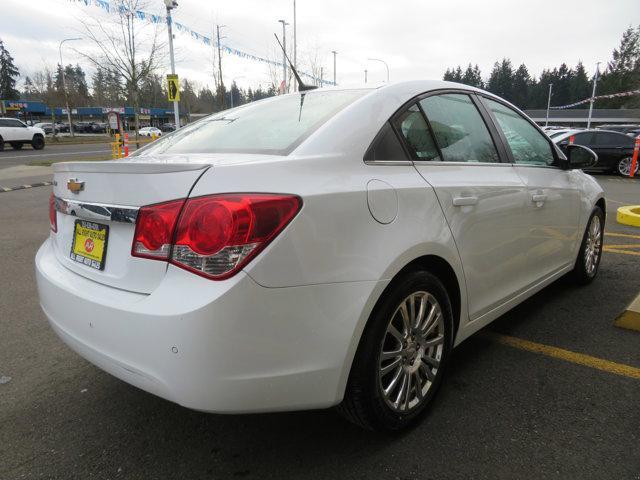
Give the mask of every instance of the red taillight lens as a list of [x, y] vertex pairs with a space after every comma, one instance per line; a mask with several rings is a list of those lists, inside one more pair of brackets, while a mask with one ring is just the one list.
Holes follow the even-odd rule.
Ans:
[[273, 240], [295, 216], [302, 206], [302, 201], [298, 196], [271, 194], [220, 194], [175, 201], [143, 207], [139, 210], [132, 249], [133, 256], [169, 261], [175, 265], [211, 279], [225, 279], [235, 274]]
[[174, 229], [180, 212], [185, 201], [184, 199], [142, 207], [138, 213], [132, 249], [132, 256], [165, 260], [169, 258], [173, 236]]
[[49, 211], [50, 225], [51, 231], [56, 232], [57, 232], [57, 216], [55, 206], [55, 197], [53, 193], [51, 193], [49, 200]]
[[300, 209], [302, 202], [298, 196], [269, 194], [222, 194], [189, 199], [186, 203], [178, 223], [171, 259], [171, 263], [209, 278], [218, 279], [228, 278], [236, 273], [263, 249], [292, 219]]

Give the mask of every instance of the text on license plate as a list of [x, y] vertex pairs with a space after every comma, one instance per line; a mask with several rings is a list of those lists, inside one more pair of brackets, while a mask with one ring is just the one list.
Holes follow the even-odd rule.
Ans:
[[74, 226], [74, 234], [70, 257], [74, 261], [99, 270], [103, 270], [104, 266], [108, 236], [109, 226], [83, 220], [76, 220]]

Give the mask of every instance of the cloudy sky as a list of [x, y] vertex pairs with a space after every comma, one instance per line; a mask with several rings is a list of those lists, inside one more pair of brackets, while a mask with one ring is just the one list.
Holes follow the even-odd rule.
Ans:
[[[563, 62], [574, 65], [581, 60], [592, 73], [596, 62], [608, 60], [627, 26], [640, 24], [640, 5], [637, 0], [489, 0], [472, 1], [452, 0], [441, 1], [414, 0], [297, 0], [298, 62], [308, 67], [311, 57], [324, 67], [325, 77], [333, 78], [332, 50], [337, 50], [337, 78], [339, 85], [363, 82], [365, 68], [369, 71], [369, 82], [384, 82], [386, 75], [383, 64], [366, 61], [370, 57], [381, 58], [389, 64], [392, 81], [421, 78], [441, 78], [446, 67], [477, 62], [486, 78], [495, 60], [507, 57], [516, 65], [524, 62], [532, 74], [538, 75], [543, 68], [556, 66]], [[0, 37], [15, 59], [23, 77], [45, 67], [54, 68], [58, 58], [58, 44], [61, 39], [81, 35], [81, 20], [90, 16], [105, 21], [107, 15], [100, 8], [68, 0], [1, 0]], [[174, 19], [201, 34], [211, 35], [215, 24], [224, 24], [222, 43], [248, 53], [279, 60], [273, 33], [281, 33], [280, 18], [293, 22], [293, 0], [180, 0]], [[187, 77], [202, 85], [211, 85], [211, 48], [183, 33], [176, 33], [177, 70], [181, 77]], [[267, 86], [275, 72], [263, 64], [223, 54], [223, 71], [226, 83], [234, 79], [242, 86]], [[64, 50], [64, 63], [79, 63], [90, 72], [92, 67], [72, 48], [86, 51], [89, 42], [68, 43]], [[145, 0], [148, 13], [163, 13], [163, 0]], [[287, 41], [291, 41], [292, 30], [289, 26]], [[162, 38], [166, 38], [166, 30], [161, 30]]]

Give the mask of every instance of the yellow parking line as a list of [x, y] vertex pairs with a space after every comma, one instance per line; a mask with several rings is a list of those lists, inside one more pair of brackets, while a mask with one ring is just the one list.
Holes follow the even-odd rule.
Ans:
[[624, 312], [615, 320], [614, 325], [620, 328], [637, 331], [640, 332], [640, 313], [628, 310]]
[[610, 244], [605, 244], [604, 247], [606, 248], [613, 249], [640, 248], [640, 243], [635, 243], [637, 244], [614, 244], [616, 245]]
[[613, 248], [610, 248], [605, 246], [604, 248], [603, 246], [603, 251], [614, 253], [630, 255], [636, 256], [640, 256], [640, 252], [627, 250], [621, 250]]
[[604, 235], [607, 236], [621, 237], [628, 238], [640, 239], [640, 235], [636, 235], [620, 233], [609, 232], [605, 232]]
[[501, 334], [490, 332], [484, 332], [484, 336], [498, 343], [522, 350], [543, 355], [614, 374], [640, 380], [640, 368], [638, 368], [571, 351]]

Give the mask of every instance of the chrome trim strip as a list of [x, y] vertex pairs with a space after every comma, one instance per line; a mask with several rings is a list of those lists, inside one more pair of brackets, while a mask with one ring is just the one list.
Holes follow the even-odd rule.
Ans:
[[57, 197], [54, 197], [55, 210], [61, 213], [77, 217], [82, 219], [96, 221], [106, 221], [133, 224], [135, 224], [139, 209], [138, 207], [102, 204], [98, 203], [82, 202], [74, 200], [68, 200]]
[[365, 160], [364, 163], [368, 165], [383, 166], [412, 166], [414, 162], [407, 160], [401, 161], [379, 160]]

